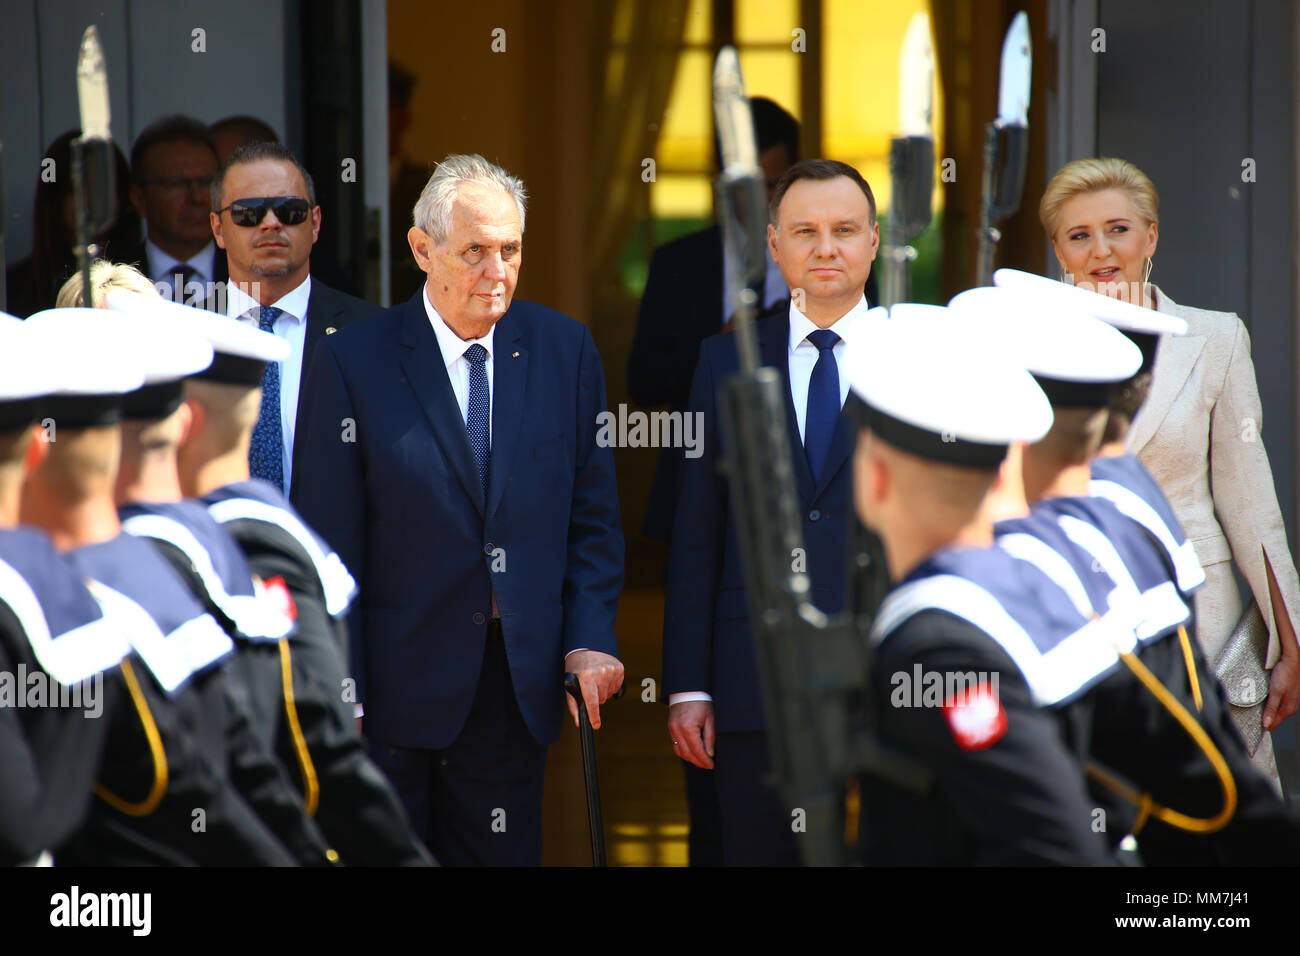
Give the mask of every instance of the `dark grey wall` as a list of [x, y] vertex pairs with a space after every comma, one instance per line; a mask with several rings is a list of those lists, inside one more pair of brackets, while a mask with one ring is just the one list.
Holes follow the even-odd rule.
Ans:
[[[296, 101], [288, 99], [283, 61], [288, 31], [297, 27], [287, 14], [288, 0], [207, 0], [182, 4], [167, 0], [0, 0], [0, 140], [4, 146], [5, 252], [10, 265], [27, 255], [31, 246], [31, 210], [42, 154], [54, 137], [80, 125], [74, 72], [82, 33], [91, 23], [97, 26], [109, 73], [113, 138], [128, 156], [135, 136], [144, 126], [166, 113], [185, 112], [209, 123], [237, 112], [257, 115], [283, 134]], [[205, 30], [204, 52], [194, 51], [193, 29]], [[290, 145], [301, 144], [290, 135]]]
[[[1294, 215], [1291, 70], [1292, 4], [1283, 0], [1175, 0], [1100, 0], [1098, 23], [1106, 32], [1107, 51], [1097, 55], [1097, 148], [1100, 155], [1118, 155], [1135, 163], [1151, 177], [1160, 194], [1160, 239], [1151, 279], [1181, 304], [1239, 313], [1248, 327], [1264, 411], [1263, 435], [1272, 459], [1278, 497], [1294, 545], [1294, 400], [1292, 382], [1294, 342], [1291, 234]], [[1254, 182], [1243, 182], [1243, 160], [1255, 160]]]
[[[1253, 358], [1263, 406], [1263, 432], [1294, 557], [1296, 488], [1295, 293], [1293, 236], [1296, 232], [1294, 117], [1294, 8], [1288, 0], [1097, 0], [1097, 24], [1106, 31], [1106, 52], [1096, 55], [1096, 154], [1117, 155], [1134, 162], [1150, 176], [1160, 193], [1160, 237], [1152, 279], [1180, 304], [1239, 313], [1251, 333]], [[1297, 720], [1292, 718], [1273, 736], [1284, 781], [1292, 800], [1300, 799], [1300, 753], [1297, 749]], [[1254, 159], [1254, 182], [1243, 182], [1243, 160]]]

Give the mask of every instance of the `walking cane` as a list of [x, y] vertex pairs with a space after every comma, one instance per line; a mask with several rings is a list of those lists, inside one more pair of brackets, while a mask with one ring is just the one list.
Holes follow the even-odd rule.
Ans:
[[[593, 861], [594, 867], [607, 867], [607, 862], [601, 803], [600, 799], [594, 734], [578, 678], [574, 673], [565, 673], [564, 678], [564, 688], [577, 702], [583, 768]], [[625, 687], [621, 687], [610, 699], [617, 699], [624, 693]]]

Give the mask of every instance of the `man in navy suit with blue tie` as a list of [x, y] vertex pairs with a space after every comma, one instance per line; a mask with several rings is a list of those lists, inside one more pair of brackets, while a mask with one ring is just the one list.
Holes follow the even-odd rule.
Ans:
[[604, 371], [587, 328], [544, 306], [512, 300], [520, 266], [526, 197], [522, 182], [478, 156], [454, 155], [442, 162], [420, 195], [407, 241], [428, 282], [410, 301], [322, 340], [305, 389], [309, 398], [300, 431], [302, 469], [313, 480], [294, 483], [294, 503], [344, 560], [361, 589], [349, 619], [352, 672], [373, 757], [395, 784], [420, 835], [443, 864], [537, 865], [541, 858], [541, 810], [546, 746], [560, 736], [564, 671], [578, 674], [593, 726], [600, 727], [600, 707], [623, 683], [614, 628], [624, 554], [611, 449], [597, 444], [597, 414], [605, 409]]
[[[721, 814], [724, 863], [729, 866], [799, 864], [795, 813], [764, 780], [769, 767], [764, 715], [741, 560], [725, 479], [719, 472], [718, 387], [739, 368], [734, 334], [725, 333], [703, 341], [688, 409], [703, 414], [705, 437], [701, 456], [683, 459], [681, 489], [671, 540], [664, 632], [664, 684], [669, 697], [669, 730], [675, 754], [715, 773]], [[805, 560], [817, 606], [829, 614], [843, 610], [847, 595], [847, 533], [850, 526], [854, 429], [839, 415], [848, 391], [848, 378], [839, 370], [845, 347], [870, 321], [864, 291], [879, 244], [874, 198], [868, 184], [852, 166], [828, 160], [806, 160], [793, 165], [779, 181], [770, 207], [769, 250], [793, 294], [790, 303], [756, 323], [762, 364], [780, 369], [786, 381], [788, 434], [803, 521]]]

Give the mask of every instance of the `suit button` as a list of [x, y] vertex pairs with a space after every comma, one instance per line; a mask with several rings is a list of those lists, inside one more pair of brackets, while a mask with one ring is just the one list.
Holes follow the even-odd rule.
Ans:
[[808, 517], [809, 521], [815, 522], [819, 520], [822, 516], [821, 511], [814, 509], [809, 512]]
[[472, 619], [474, 624], [481, 625], [485, 623], [486, 619], [485, 615], [481, 612], [474, 612]]
[[491, 556], [495, 549], [495, 545], [490, 542], [484, 545], [484, 550], [485, 554]]

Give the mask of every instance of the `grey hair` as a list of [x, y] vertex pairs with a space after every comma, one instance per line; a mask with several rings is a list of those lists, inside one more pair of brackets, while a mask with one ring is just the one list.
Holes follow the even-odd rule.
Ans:
[[453, 154], [446, 157], [437, 167], [422, 191], [413, 211], [413, 224], [433, 238], [434, 242], [441, 245], [451, 230], [452, 210], [460, 185], [473, 184], [501, 190], [514, 200], [519, 214], [521, 234], [524, 227], [527, 194], [522, 180], [476, 154]]

